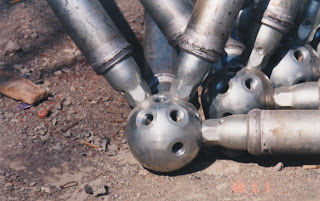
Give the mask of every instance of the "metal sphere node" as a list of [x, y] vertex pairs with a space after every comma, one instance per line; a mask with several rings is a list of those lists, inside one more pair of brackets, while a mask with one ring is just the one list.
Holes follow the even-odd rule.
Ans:
[[177, 170], [183, 167], [192, 161], [197, 155], [202, 144], [201, 127], [201, 119], [194, 106], [191, 104], [182, 100], [177, 100], [166, 93], [164, 94], [158, 94], [154, 95], [145, 101], [139, 106], [133, 109], [129, 116], [126, 129], [129, 147], [133, 155], [145, 168], [159, 172], [168, 172]]
[[245, 114], [249, 112], [249, 110], [256, 108], [263, 109], [270, 109], [274, 108], [273, 89], [271, 84], [268, 78], [260, 71], [256, 69], [252, 68], [244, 68], [238, 72], [232, 79], [229, 80], [222, 76], [220, 77], [214, 77], [214, 79], [209, 80], [204, 87], [202, 95], [202, 103], [204, 111], [206, 118], [219, 118], [235, 114]]

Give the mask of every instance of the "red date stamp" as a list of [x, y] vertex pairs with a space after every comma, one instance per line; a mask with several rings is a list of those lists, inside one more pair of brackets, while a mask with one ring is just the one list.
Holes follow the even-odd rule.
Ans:
[[259, 185], [256, 183], [255, 182], [249, 185], [244, 184], [246, 183], [240, 182], [234, 182], [232, 185], [233, 193], [240, 193], [240, 194], [244, 193], [248, 193], [250, 192], [255, 194], [264, 193], [270, 193], [271, 191], [270, 183], [267, 180], [267, 182], [261, 185], [261, 184]]

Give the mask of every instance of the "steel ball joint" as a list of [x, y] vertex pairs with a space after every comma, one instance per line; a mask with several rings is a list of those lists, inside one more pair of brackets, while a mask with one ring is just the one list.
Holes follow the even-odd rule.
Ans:
[[133, 155], [145, 168], [159, 172], [168, 172], [178, 170], [191, 162], [197, 155], [202, 145], [201, 126], [201, 119], [195, 108], [192, 104], [179, 99], [175, 99], [167, 93], [160, 93], [152, 96], [137, 107], [133, 109], [129, 116], [126, 129], [127, 137], [130, 150]]
[[316, 81], [320, 78], [320, 61], [314, 49], [310, 45], [306, 44], [305, 46], [300, 47], [289, 50], [286, 54], [278, 64], [278, 65], [273, 68], [271, 73], [270, 80], [272, 84], [275, 88], [287, 86], [292, 86], [296, 84], [305, 82]]
[[207, 82], [204, 87], [202, 95], [202, 102], [204, 111], [206, 118], [219, 118], [235, 114], [244, 114], [248, 113], [252, 109], [256, 108], [265, 109], [274, 109], [273, 89], [271, 84], [269, 80], [265, 74], [258, 70], [253, 68], [242, 68], [230, 81], [225, 77], [214, 77]]

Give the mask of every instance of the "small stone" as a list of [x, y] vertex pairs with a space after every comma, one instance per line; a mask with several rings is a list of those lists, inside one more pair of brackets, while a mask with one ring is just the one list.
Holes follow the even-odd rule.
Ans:
[[72, 72], [72, 69], [70, 68], [63, 68], [62, 71], [66, 73], [68, 73]]
[[96, 189], [93, 193], [93, 194], [95, 197], [104, 196], [102, 195], [107, 195], [109, 192], [108, 187], [102, 184], [98, 186], [97, 187]]
[[24, 66], [21, 64], [14, 64], [14, 66], [13, 67], [17, 70], [19, 70], [23, 68]]
[[71, 104], [71, 101], [67, 100], [65, 101], [64, 101], [63, 105], [68, 106], [72, 105]]
[[42, 109], [37, 112], [37, 116], [42, 119], [43, 119], [48, 116], [49, 112], [49, 110], [47, 109]]
[[57, 120], [55, 119], [52, 120], [52, 124], [54, 127], [57, 123]]
[[12, 41], [9, 41], [5, 48], [4, 53], [4, 55], [12, 53], [21, 49], [17, 43]]
[[102, 141], [100, 145], [103, 151], [107, 151], [108, 145], [107, 145], [108, 143], [108, 139], [102, 139]]
[[60, 76], [62, 73], [62, 71], [60, 70], [56, 71], [54, 73], [55, 76]]
[[284, 166], [282, 162], [279, 162], [275, 167], [274, 165], [274, 170], [279, 171], [281, 171], [282, 170]]
[[32, 36], [30, 37], [34, 39], [38, 38], [38, 34], [34, 32], [29, 36]]
[[64, 137], [69, 138], [73, 137], [72, 136], [72, 134], [70, 130], [68, 130], [65, 134], [64, 132]]
[[47, 193], [51, 193], [51, 189], [48, 187], [42, 187], [39, 189], [43, 192]]
[[38, 183], [35, 182], [33, 182], [28, 185], [30, 186], [34, 186]]
[[57, 143], [54, 147], [52, 147], [53, 150], [57, 150], [58, 151], [62, 150], [62, 148], [61, 143]]
[[9, 182], [5, 184], [6, 189], [8, 187], [12, 187], [13, 185], [13, 184]]
[[63, 109], [62, 108], [62, 105], [59, 101], [55, 106], [54, 109], [59, 110]]
[[96, 100], [92, 100], [91, 102], [90, 100], [90, 104], [96, 104], [98, 102]]
[[70, 87], [70, 91], [72, 92], [76, 92], [76, 91], [75, 87]]
[[140, 170], [138, 173], [138, 175], [143, 176], [147, 176], [148, 174], [149, 173], [145, 170]]
[[63, 49], [62, 51], [68, 54], [74, 54], [76, 51], [76, 49]]
[[112, 145], [108, 147], [108, 151], [118, 151], [118, 147], [117, 146], [113, 144], [114, 145]]
[[47, 135], [41, 136], [40, 135], [40, 140], [43, 141], [44, 141], [48, 140], [50, 136], [49, 135], [48, 133]]
[[88, 194], [93, 194], [93, 190], [91, 186], [88, 184], [87, 183], [84, 187], [84, 191]]
[[14, 123], [18, 123], [19, 121], [19, 119], [13, 119], [9, 122]]

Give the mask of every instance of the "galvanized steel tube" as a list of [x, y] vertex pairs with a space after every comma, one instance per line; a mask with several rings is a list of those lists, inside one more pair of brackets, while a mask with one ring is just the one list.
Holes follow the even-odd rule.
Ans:
[[246, 115], [234, 115], [219, 119], [209, 119], [204, 122], [202, 128], [202, 135], [204, 144], [209, 145], [218, 145], [237, 150], [247, 150], [250, 154], [257, 155], [262, 155], [301, 154], [307, 154], [311, 155], [316, 154], [320, 154], [320, 110], [260, 110], [256, 109], [251, 111]]
[[270, 0], [270, 1], [262, 19], [262, 24], [259, 31], [252, 51], [247, 65], [249, 67], [251, 67], [264, 70], [264, 69], [268, 62], [270, 57], [278, 46], [282, 38], [283, 34], [287, 33], [293, 24], [301, 3], [301, 0]]
[[[130, 106], [134, 107], [149, 96], [150, 92], [149, 88], [142, 78], [140, 70], [134, 60], [130, 57], [131, 49], [129, 44], [121, 34], [101, 5], [98, 0], [80, 0], [76, 1], [60, 0], [47, 0], [48, 3], [66, 29], [73, 40], [88, 60], [88, 61], [97, 74], [105, 76], [110, 83], [112, 87], [125, 96]], [[120, 74], [130, 70], [132, 78], [129, 78]], [[134, 94], [131, 92], [139, 92], [138, 94]], [[130, 85], [126, 84], [129, 80]]]
[[174, 64], [178, 56], [177, 50], [170, 46], [166, 38], [163, 34], [150, 16], [146, 11], [145, 14], [145, 23], [144, 48], [145, 68], [145, 72], [148, 72], [146, 76], [147, 82], [151, 89], [153, 93], [157, 93], [161, 91], [169, 91], [172, 82], [174, 77]]
[[193, 8], [193, 3], [189, 0], [140, 0], [141, 3], [150, 15], [173, 47], [177, 46], [180, 38], [186, 27], [189, 19], [191, 15]]
[[211, 68], [211, 63], [217, 62], [222, 54], [226, 43], [244, 1], [245, 0], [198, 0], [193, 11], [187, 27], [180, 42], [179, 46], [182, 50], [178, 58], [176, 76], [173, 82], [170, 90], [173, 95], [184, 100], [191, 100], [197, 88], [206, 77]]

